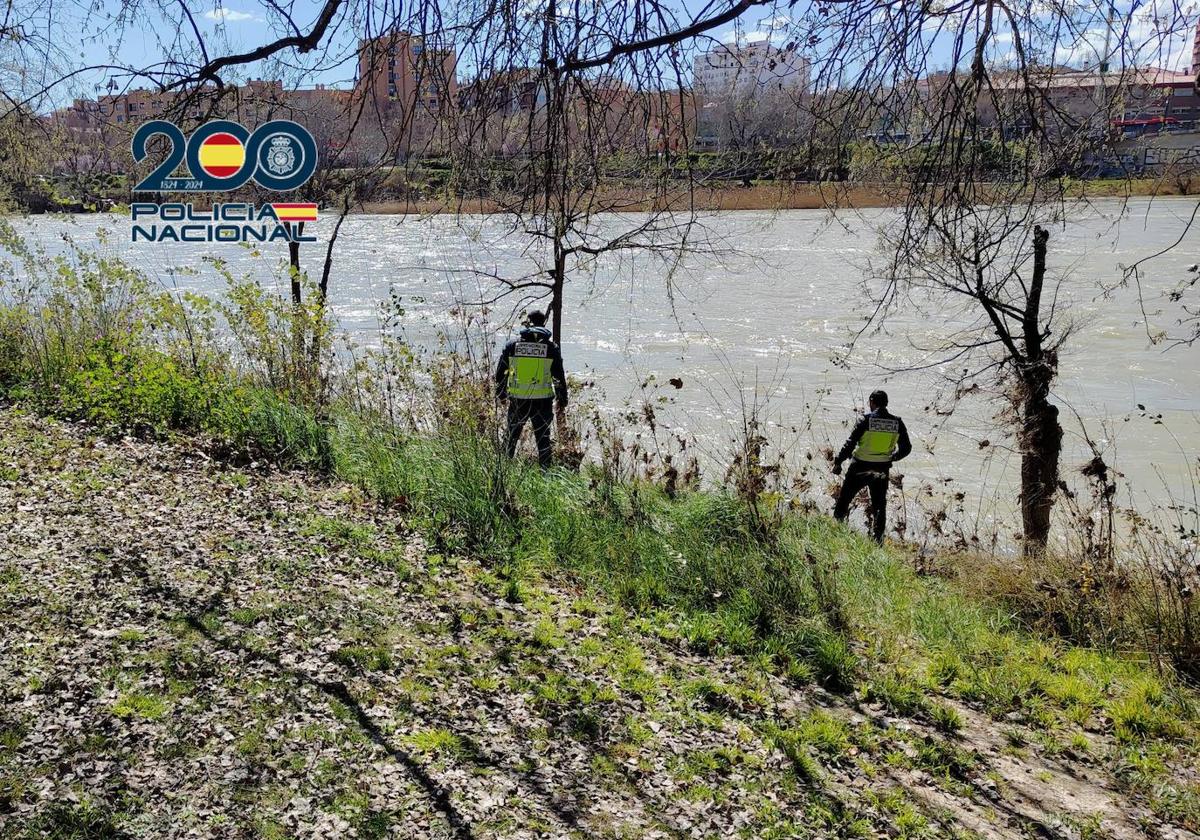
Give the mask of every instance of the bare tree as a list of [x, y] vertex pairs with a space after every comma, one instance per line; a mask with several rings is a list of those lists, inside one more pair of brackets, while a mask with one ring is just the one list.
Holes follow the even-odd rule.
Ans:
[[476, 72], [457, 118], [459, 141], [451, 145], [459, 184], [469, 195], [480, 173], [503, 171], [502, 181], [479, 184], [495, 207], [507, 215], [514, 232], [530, 239], [529, 269], [518, 277], [491, 277], [497, 287], [488, 304], [511, 297], [516, 307], [546, 298], [554, 334], [561, 341], [565, 288], [570, 277], [589, 272], [608, 256], [626, 253], [653, 254], [672, 261], [687, 247], [692, 229], [690, 168], [686, 154], [694, 124], [694, 106], [678, 58], [665, 50], [616, 56], [602, 70], [575, 67], [572, 61], [600, 39], [637, 31], [637, 18], [623, 9], [606, 8], [598, 18], [593, 9], [549, 3], [542, 8], [513, 9], [511, 16], [479, 19], [466, 43], [464, 59]]
[[1058, 368], [1058, 351], [1071, 334], [1071, 324], [1061, 322], [1057, 308], [1058, 283], [1047, 276], [1048, 230], [1003, 205], [968, 208], [954, 218], [933, 218], [919, 247], [909, 248], [887, 267], [888, 294], [931, 301], [939, 308], [948, 328], [944, 339], [928, 351], [925, 367], [947, 369], [960, 393], [974, 389], [964, 385], [990, 376], [999, 382], [1008, 399], [1010, 423], [1016, 434], [1020, 456], [1020, 502], [1025, 553], [1031, 557], [1045, 551], [1050, 531], [1052, 510], [1059, 483], [1059, 461], [1063, 434], [1056, 407], [1050, 399]]
[[[886, 256], [867, 283], [866, 331], [881, 327], [898, 307], [928, 305], [946, 325], [943, 336], [928, 351], [924, 366], [951, 370], [955, 396], [978, 390], [972, 386], [991, 377], [1011, 400], [1007, 417], [1021, 457], [1020, 503], [1025, 554], [1033, 556], [1045, 551], [1058, 484], [1062, 433], [1052, 395], [1059, 350], [1071, 332], [1056, 310], [1057, 285], [1047, 277], [1048, 230], [1071, 214], [1070, 180], [1110, 154], [1116, 139], [1109, 128], [1158, 77], [1145, 63], [1190, 26], [1183, 8], [1162, 3], [1149, 13], [1117, 15], [1113, 3], [1047, 4], [987, 1], [939, 4], [829, 3], [825, 20], [809, 15], [807, 36], [816, 43], [813, 145], [850, 151], [837, 157], [855, 161], [855, 176], [870, 181], [902, 211], [877, 226]], [[1078, 55], [1076, 67], [1063, 67], [1063, 53]]]
[[[1200, 340], [1200, 263], [1194, 263], [1187, 268], [1184, 276], [1178, 278], [1173, 287], [1167, 290], [1159, 300], [1148, 299], [1141, 281], [1146, 266], [1162, 255], [1178, 247], [1194, 224], [1200, 211], [1200, 202], [1196, 203], [1183, 231], [1177, 239], [1165, 248], [1138, 260], [1124, 269], [1121, 285], [1132, 283], [1136, 288], [1147, 337], [1152, 344], [1166, 344], [1167, 348], [1190, 347]], [[1166, 315], [1163, 309], [1157, 308], [1160, 303], [1173, 315]]]

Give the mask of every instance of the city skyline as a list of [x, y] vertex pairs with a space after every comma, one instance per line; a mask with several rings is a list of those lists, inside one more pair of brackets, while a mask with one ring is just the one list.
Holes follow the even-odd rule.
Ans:
[[[120, 4], [106, 2], [82, 12], [77, 6], [60, 16], [50, 58], [38, 73], [20, 77], [34, 111], [45, 114], [78, 98], [96, 98], [107, 93], [168, 86], [208, 51], [229, 51], [249, 49], [281, 29], [285, 22], [265, 18], [267, 7], [215, 5], [190, 21], [196, 35], [165, 16], [162, 27], [149, 20], [135, 22], [122, 17]], [[1153, 66], [1186, 71], [1193, 63], [1194, 43], [1190, 33], [1196, 15], [1180, 21], [1189, 27], [1186, 37], [1179, 31], [1163, 31], [1134, 3], [1116, 3], [1117, 37], [1094, 25], [1083, 31], [1064, 34], [1039, 61], [1076, 68], [1102, 64], [1106, 48], [1111, 66]], [[348, 20], [339, 20], [317, 56], [249, 62], [228, 79], [241, 84], [253, 79], [281, 79], [290, 90], [317, 87], [352, 89], [359, 74], [357, 44], [363, 33]], [[723, 26], [681, 45], [687, 59], [729, 43], [744, 46], [763, 42], [779, 47], [797, 40], [796, 24], [809, 3], [792, 6], [773, 4], [756, 5]], [[459, 42], [458, 83], [468, 83], [479, 75], [479, 45]], [[951, 54], [945, 41], [934, 32], [927, 47], [929, 70], [948, 69]], [[303, 29], [307, 19], [317, 14], [321, 4], [306, 0], [290, 5], [287, 25]], [[997, 49], [988, 59], [999, 66], [1013, 58], [1002, 46], [1014, 40], [1002, 22], [996, 35]], [[683, 21], [704, 8], [693, 0], [668, 5]], [[803, 49], [814, 65], [820, 62], [821, 45]], [[453, 23], [447, 23], [439, 37], [453, 39]], [[690, 74], [693, 61], [684, 60]]]

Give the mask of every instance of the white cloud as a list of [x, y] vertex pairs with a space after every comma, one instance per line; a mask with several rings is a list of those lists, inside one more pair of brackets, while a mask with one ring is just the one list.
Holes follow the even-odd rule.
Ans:
[[1094, 66], [1100, 62], [1107, 51], [1110, 64], [1116, 67], [1157, 67], [1172, 70], [1186, 70], [1190, 64], [1195, 19], [1185, 16], [1167, 17], [1138, 12], [1126, 21], [1115, 20], [1112, 32], [1101, 22], [1078, 34], [1072, 42], [1059, 44], [1055, 51], [1055, 61], [1059, 64], [1077, 66]]
[[218, 7], [204, 12], [204, 17], [210, 20], [220, 22], [236, 22], [249, 20], [253, 19], [253, 15], [247, 13], [221, 7]]
[[747, 45], [768, 42], [777, 46], [786, 40], [794, 23], [790, 18], [781, 15], [760, 20], [755, 29], [749, 29], [737, 24], [735, 28], [715, 36], [721, 43], [729, 45]]
[[780, 15], [769, 18], [762, 19], [758, 23], [759, 30], [768, 29], [774, 29], [786, 27], [792, 25], [793, 21], [790, 17], [783, 15]]

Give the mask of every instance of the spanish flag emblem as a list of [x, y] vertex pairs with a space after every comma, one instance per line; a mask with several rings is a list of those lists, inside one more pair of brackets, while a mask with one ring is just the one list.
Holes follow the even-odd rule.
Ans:
[[204, 172], [213, 178], [227, 178], [238, 172], [246, 161], [246, 151], [240, 140], [231, 134], [224, 132], [218, 132], [204, 140], [199, 148], [199, 163]]
[[313, 222], [317, 221], [318, 216], [316, 203], [271, 203], [277, 218], [281, 222]]

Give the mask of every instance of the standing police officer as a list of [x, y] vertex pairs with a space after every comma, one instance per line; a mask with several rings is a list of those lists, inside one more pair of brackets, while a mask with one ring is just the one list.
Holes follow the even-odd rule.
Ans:
[[511, 457], [514, 453], [525, 423], [531, 423], [538, 450], [539, 463], [543, 469], [550, 466], [552, 455], [550, 428], [553, 421], [553, 402], [557, 398], [560, 409], [566, 406], [568, 398], [564, 369], [559, 347], [551, 339], [551, 331], [545, 327], [546, 313], [534, 310], [527, 315], [528, 325], [520, 332], [519, 337], [508, 342], [502, 351], [495, 375], [497, 397], [508, 401], [506, 453]]
[[834, 517], [844, 522], [854, 499], [865, 486], [869, 491], [872, 513], [873, 537], [876, 542], [882, 544], [886, 519], [886, 502], [890, 465], [910, 454], [912, 447], [906, 427], [902, 419], [891, 414], [887, 411], [888, 397], [884, 391], [876, 390], [869, 397], [869, 412], [860, 419], [836, 458], [833, 473], [841, 474], [843, 461], [853, 456], [853, 462], [847, 472], [835, 505]]

